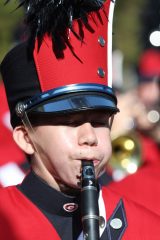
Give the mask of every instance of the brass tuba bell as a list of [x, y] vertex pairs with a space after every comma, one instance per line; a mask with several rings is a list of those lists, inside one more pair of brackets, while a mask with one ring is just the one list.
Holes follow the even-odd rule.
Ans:
[[110, 160], [109, 161], [108, 166], [112, 173], [112, 176], [115, 181], [118, 181], [122, 179], [126, 176], [130, 174], [135, 173], [141, 165], [141, 150], [140, 143], [136, 134], [132, 132], [133, 133], [129, 133], [117, 137], [112, 140], [112, 156]]

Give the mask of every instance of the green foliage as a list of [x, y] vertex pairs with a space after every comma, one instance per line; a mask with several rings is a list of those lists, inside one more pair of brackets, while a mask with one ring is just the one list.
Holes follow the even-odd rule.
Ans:
[[0, 62], [1, 62], [6, 53], [11, 47], [13, 43], [13, 32], [16, 26], [19, 22], [20, 21], [22, 21], [23, 11], [22, 9], [15, 10], [18, 5], [18, 1], [11, 1], [6, 5], [4, 5], [5, 0], [0, 0]]
[[123, 0], [117, 0], [117, 3], [115, 7], [114, 21], [114, 25], [113, 30], [114, 31], [113, 44], [114, 47], [120, 49], [123, 53], [125, 57], [125, 64], [134, 64], [136, 63], [140, 53], [141, 52], [142, 44], [141, 40], [142, 24], [140, 20], [140, 17], [144, 9], [144, 5], [146, 2], [146, 0], [136, 0], [132, 1], [128, 0], [129, 1]]

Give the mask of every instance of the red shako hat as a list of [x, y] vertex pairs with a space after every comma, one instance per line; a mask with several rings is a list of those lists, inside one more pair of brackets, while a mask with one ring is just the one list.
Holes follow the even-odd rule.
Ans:
[[23, 116], [24, 111], [30, 111], [48, 113], [62, 114], [75, 111], [80, 111], [88, 109], [97, 109], [117, 112], [117, 101], [112, 88], [112, 21], [115, 2], [108, 0], [104, 1], [76, 0], [71, 0], [57, 1], [44, 1], [40, 0], [37, 6], [37, 1], [25, 1], [28, 15], [26, 20], [30, 26], [31, 32], [31, 36], [28, 41], [18, 45], [9, 52], [4, 59], [1, 65], [1, 71], [6, 90], [9, 105], [11, 113], [11, 123], [13, 127], [19, 125]]
[[150, 81], [155, 77], [159, 77], [160, 79], [160, 51], [156, 49], [152, 48], [150, 48], [143, 51], [141, 55], [139, 61], [139, 67], [138, 65], [139, 70], [140, 80], [143, 81]]

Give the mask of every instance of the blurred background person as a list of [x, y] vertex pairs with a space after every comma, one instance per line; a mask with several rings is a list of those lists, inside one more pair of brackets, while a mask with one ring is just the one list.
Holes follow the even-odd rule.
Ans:
[[142, 114], [138, 117], [137, 115], [137, 128], [142, 132], [147, 135], [151, 136], [159, 145], [160, 141], [160, 126], [159, 122], [160, 116], [159, 118], [160, 102], [160, 50], [152, 48], [145, 50], [142, 54], [140, 58], [138, 69], [138, 75], [139, 83], [137, 89], [137, 93], [139, 98], [142, 103], [142, 107], [144, 110], [144, 115], [142, 118]]
[[[160, 155], [159, 147], [160, 145], [160, 79], [160, 51], [155, 49], [146, 49], [141, 55], [138, 64], [137, 78], [138, 80], [137, 85], [132, 89], [124, 93], [120, 93], [118, 94], [120, 113], [115, 117], [115, 121], [113, 125], [113, 134], [112, 138], [116, 140], [119, 136], [123, 142], [122, 137], [123, 136], [128, 134], [128, 138], [133, 137], [136, 146], [135, 149], [139, 163], [137, 160], [137, 166], [134, 167], [133, 162], [131, 163], [132, 169], [129, 164], [124, 164], [124, 170], [121, 165], [125, 177], [125, 172], [132, 173], [138, 169], [136, 168], [140, 165], [149, 163], [159, 161]], [[115, 146], [113, 153], [113, 158], [120, 155], [120, 145], [117, 144], [123, 144], [119, 141]], [[112, 176], [118, 179], [124, 176], [123, 174], [118, 176]], [[133, 151], [130, 149], [130, 153]], [[121, 164], [125, 163], [125, 160]], [[125, 168], [128, 167], [128, 170]]]
[[[116, 174], [113, 175], [114, 180], [119, 180], [131, 173], [136, 172], [139, 167], [159, 160], [160, 156], [159, 150], [160, 140], [160, 26], [160, 1], [152, 0], [147, 0], [141, 9], [139, 9], [139, 14], [137, 17], [140, 31], [135, 32], [135, 36], [137, 33], [137, 46], [141, 45], [141, 49], [137, 55], [137, 60], [132, 64], [132, 68], [130, 67], [128, 61], [126, 65], [126, 59], [131, 51], [132, 50], [128, 47], [129, 50], [126, 54], [125, 48], [121, 46], [119, 49], [114, 51], [113, 56], [113, 80], [118, 96], [120, 112], [115, 118], [112, 131], [113, 145], [113, 150], [112, 167], [117, 168]], [[128, 154], [133, 158], [128, 165], [128, 159], [125, 154]], [[132, 45], [135, 52], [137, 51], [136, 45]], [[123, 166], [117, 163], [123, 162]], [[125, 160], [119, 162], [121, 158]], [[113, 164], [113, 158], [116, 161]], [[127, 28], [127, 24], [124, 26]], [[128, 135], [125, 138], [124, 135]]]

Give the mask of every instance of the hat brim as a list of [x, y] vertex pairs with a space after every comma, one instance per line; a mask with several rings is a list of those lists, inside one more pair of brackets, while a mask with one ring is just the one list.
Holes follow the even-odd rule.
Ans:
[[107, 94], [90, 93], [86, 92], [88, 93], [76, 94], [69, 94], [59, 98], [55, 99], [51, 99], [40, 104], [34, 107], [27, 111], [28, 114], [35, 113], [39, 114], [48, 113], [63, 114], [69, 112], [81, 111], [86, 110], [93, 110], [91, 109], [100, 110], [107, 110], [115, 113], [115, 112], [119, 111], [114, 100], [109, 96], [105, 95]]

